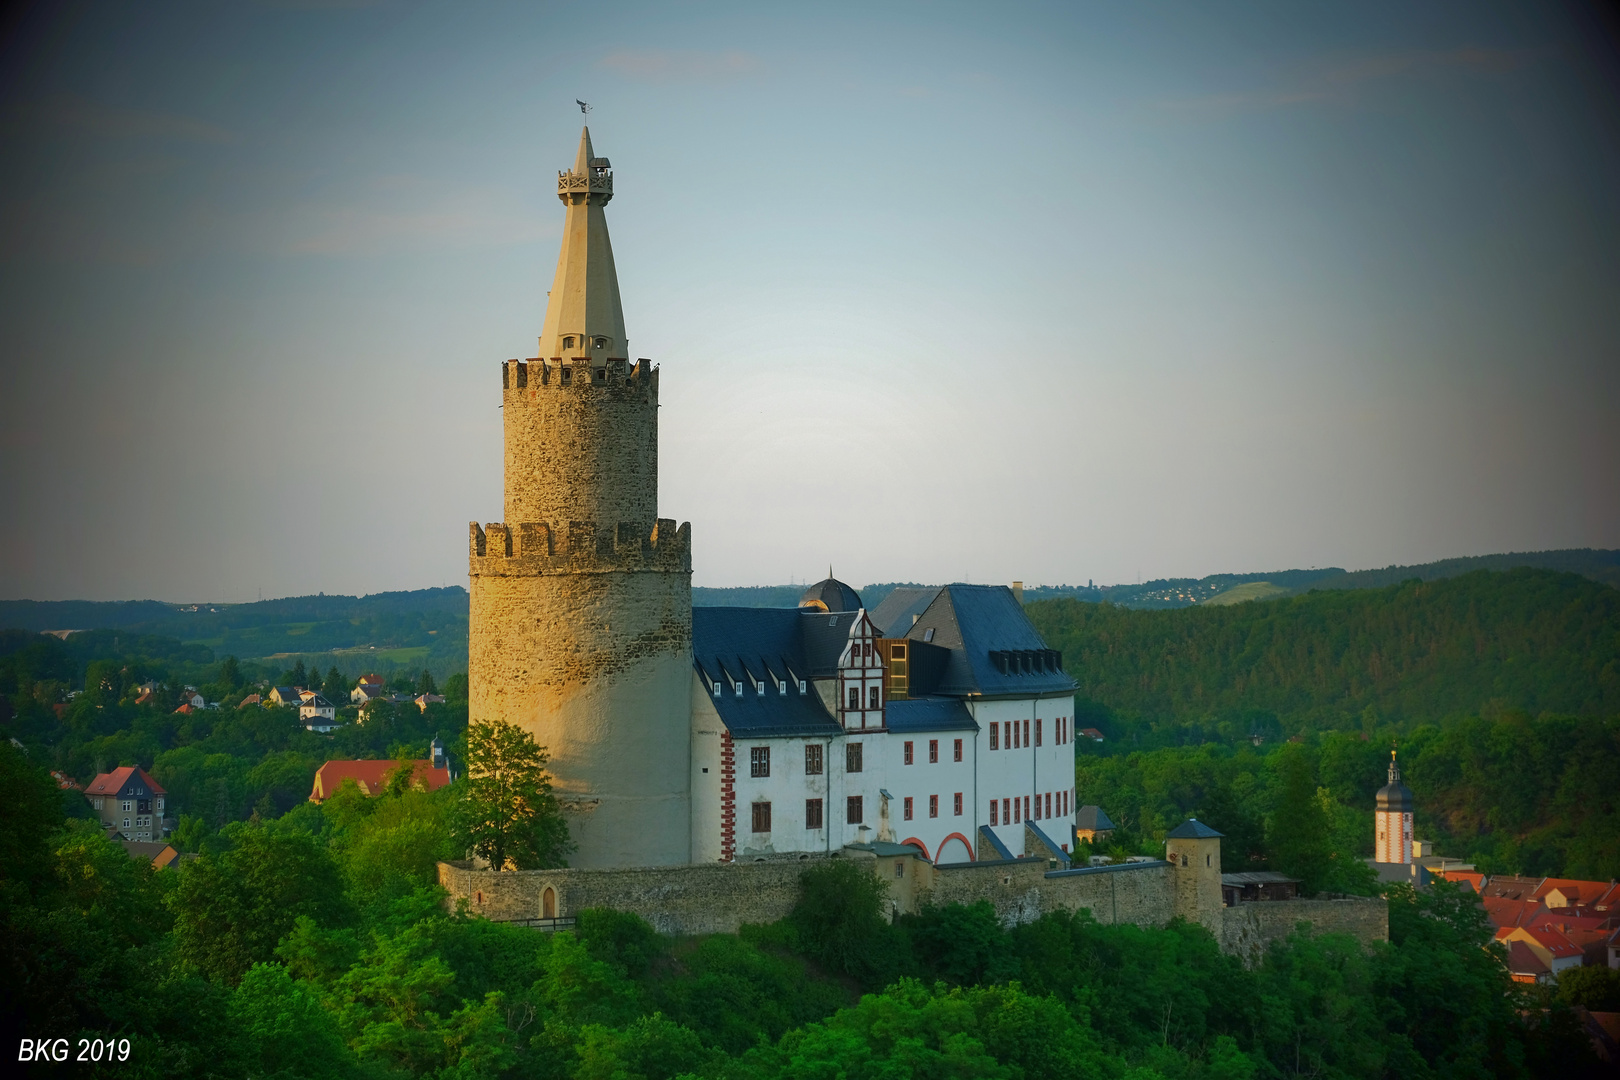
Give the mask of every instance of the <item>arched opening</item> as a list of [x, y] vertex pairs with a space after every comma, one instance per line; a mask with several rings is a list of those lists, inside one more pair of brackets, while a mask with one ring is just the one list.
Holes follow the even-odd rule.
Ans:
[[543, 890], [541, 903], [542, 913], [542, 918], [549, 919], [557, 919], [557, 900], [555, 890], [548, 886]]
[[965, 837], [959, 833], [951, 833], [940, 845], [934, 857], [935, 864], [967, 863], [975, 861], [974, 852]]

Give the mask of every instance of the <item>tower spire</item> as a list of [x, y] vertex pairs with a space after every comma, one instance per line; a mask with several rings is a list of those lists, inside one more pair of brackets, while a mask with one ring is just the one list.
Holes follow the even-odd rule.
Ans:
[[574, 168], [558, 173], [558, 196], [567, 208], [558, 264], [539, 341], [539, 357], [568, 360], [588, 357], [593, 367], [603, 366], [611, 359], [629, 359], [617, 275], [603, 207], [613, 198], [613, 179], [609, 160], [595, 155], [588, 128], [583, 126]]

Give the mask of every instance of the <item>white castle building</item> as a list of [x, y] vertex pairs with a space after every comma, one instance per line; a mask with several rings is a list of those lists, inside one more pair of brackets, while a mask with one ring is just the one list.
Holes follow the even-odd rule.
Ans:
[[1061, 671], [1061, 655], [1047, 648], [1007, 587], [972, 585], [897, 589], [870, 613], [850, 587], [830, 578], [809, 589], [798, 609], [695, 608], [693, 623], [694, 682], [692, 716], [693, 858], [698, 861], [746, 859], [781, 853], [834, 851], [851, 842], [913, 845], [934, 863], [970, 862], [986, 847], [1005, 858], [1025, 854], [1025, 825], [1045, 836], [1050, 851], [1070, 851], [1074, 810], [1073, 681]]

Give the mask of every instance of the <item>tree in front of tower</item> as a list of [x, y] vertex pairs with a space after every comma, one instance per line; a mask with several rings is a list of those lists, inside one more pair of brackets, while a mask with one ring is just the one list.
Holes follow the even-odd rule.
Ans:
[[548, 753], [526, 732], [511, 724], [498, 720], [468, 726], [465, 777], [456, 785], [461, 789], [453, 811], [457, 840], [473, 854], [488, 861], [492, 870], [539, 869], [565, 865], [564, 858], [574, 848], [547, 772]]

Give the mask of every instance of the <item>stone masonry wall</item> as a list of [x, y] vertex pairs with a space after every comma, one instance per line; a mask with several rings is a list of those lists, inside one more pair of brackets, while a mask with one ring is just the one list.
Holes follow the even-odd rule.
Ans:
[[932, 887], [922, 895], [923, 903], [940, 906], [988, 901], [1006, 926], [1033, 921], [1046, 911], [1087, 909], [1098, 922], [1164, 926], [1174, 914], [1173, 884], [1168, 864], [1161, 862], [1125, 864], [1121, 866], [1049, 871], [1045, 860], [1025, 859], [934, 867]]
[[657, 512], [657, 443], [658, 371], [646, 360], [631, 367], [621, 360], [594, 367], [587, 356], [568, 360], [506, 362], [502, 368], [505, 441], [505, 520], [509, 522], [588, 522], [611, 528], [624, 521], [640, 528], [650, 528]]
[[604, 907], [636, 913], [661, 933], [676, 935], [734, 933], [744, 923], [768, 923], [785, 917], [797, 901], [800, 877], [813, 859], [746, 863], [596, 870], [568, 869], [495, 873], [455, 863], [438, 863], [440, 883], [451, 893], [451, 905], [466, 897], [471, 912], [502, 922], [541, 917], [541, 896], [548, 885], [558, 892], [557, 915], [570, 918], [583, 908]]
[[469, 717], [472, 722], [500, 719], [525, 729], [548, 751], [555, 792], [569, 816], [571, 834], [578, 848], [569, 861], [584, 867], [690, 863], [690, 757], [691, 600], [689, 571], [483, 574], [475, 555], [470, 580], [469, 666]]
[[[438, 863], [440, 882], [450, 894], [449, 907], [465, 897], [472, 912], [500, 922], [540, 918], [543, 891], [550, 886], [558, 895], [557, 915], [568, 917], [589, 906], [635, 912], [664, 934], [734, 933], [742, 924], [771, 922], [788, 915], [797, 899], [800, 875], [829, 856], [738, 863], [606, 870], [568, 869], [495, 873], [459, 863]], [[864, 851], [847, 849], [830, 857], [862, 860], [887, 884], [893, 913], [914, 913], [926, 907], [989, 902], [1007, 927], [1033, 921], [1046, 912], [1087, 910], [1098, 923], [1162, 927], [1176, 915], [1175, 869], [1164, 861], [1049, 872], [1044, 860], [991, 861], [940, 868], [913, 856], [875, 857]], [[1246, 903], [1208, 913], [1221, 949], [1251, 965], [1303, 921], [1317, 933], [1348, 933], [1364, 942], [1388, 940], [1388, 909], [1381, 897]]]
[[1244, 903], [1221, 909], [1221, 921], [1217, 937], [1223, 952], [1241, 957], [1251, 967], [1260, 961], [1271, 944], [1284, 938], [1301, 923], [1309, 923], [1315, 934], [1347, 933], [1364, 942], [1388, 940], [1388, 904], [1383, 898], [1350, 897], [1341, 899], [1303, 899]]

